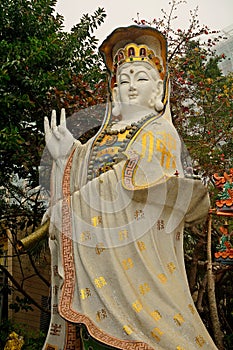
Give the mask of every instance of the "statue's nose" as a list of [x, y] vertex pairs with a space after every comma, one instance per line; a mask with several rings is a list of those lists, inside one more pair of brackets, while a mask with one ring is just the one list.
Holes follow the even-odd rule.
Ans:
[[129, 91], [134, 91], [135, 89], [135, 88], [132, 83], [132, 81], [130, 84]]

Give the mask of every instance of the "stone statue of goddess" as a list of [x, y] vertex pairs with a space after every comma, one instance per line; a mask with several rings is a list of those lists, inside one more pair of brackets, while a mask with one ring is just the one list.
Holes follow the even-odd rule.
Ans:
[[62, 109], [60, 125], [56, 124], [56, 113], [52, 113], [51, 126], [45, 118], [46, 143], [54, 161], [51, 189], [52, 193], [50, 211], [50, 245], [52, 260], [52, 314], [50, 326], [44, 349], [66, 350], [79, 348], [75, 344], [77, 326], [82, 328], [82, 342], [85, 349], [188, 349], [216, 349], [195, 308], [189, 289], [185, 271], [183, 253], [183, 225], [193, 225], [204, 220], [208, 212], [209, 205], [208, 194], [201, 182], [185, 177], [181, 157], [181, 142], [170, 118], [166, 39], [161, 33], [150, 27], [131, 26], [114, 30], [100, 47], [109, 75], [110, 99], [104, 121], [98, 133], [84, 145], [74, 139], [66, 126], [65, 113]]

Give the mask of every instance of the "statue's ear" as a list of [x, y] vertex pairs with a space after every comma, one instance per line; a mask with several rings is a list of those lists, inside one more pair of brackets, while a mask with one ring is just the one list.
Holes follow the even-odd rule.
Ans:
[[115, 86], [114, 87], [112, 90], [112, 99], [114, 103], [117, 102], [119, 102], [119, 95], [118, 88], [119, 87]]
[[156, 83], [156, 84], [152, 92], [152, 95], [149, 101], [150, 106], [155, 108], [156, 111], [159, 112], [162, 110], [163, 110], [164, 106], [162, 102], [163, 90], [163, 82], [160, 78]]
[[157, 96], [161, 98], [162, 100], [163, 92], [163, 82], [160, 78], [157, 82], [156, 87], [156, 92]]
[[118, 116], [121, 114], [121, 104], [119, 98], [119, 91], [117, 86], [112, 89], [112, 95], [113, 105], [112, 112], [113, 116], [117, 117]]

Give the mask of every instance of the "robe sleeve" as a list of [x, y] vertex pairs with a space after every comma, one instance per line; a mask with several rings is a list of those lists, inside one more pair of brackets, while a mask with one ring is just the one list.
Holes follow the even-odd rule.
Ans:
[[208, 214], [210, 206], [210, 202], [208, 192], [206, 188], [201, 182], [200, 180], [186, 180], [188, 181], [192, 181], [193, 183], [192, 196], [185, 217], [185, 226], [189, 227], [200, 223], [203, 222], [206, 218]]

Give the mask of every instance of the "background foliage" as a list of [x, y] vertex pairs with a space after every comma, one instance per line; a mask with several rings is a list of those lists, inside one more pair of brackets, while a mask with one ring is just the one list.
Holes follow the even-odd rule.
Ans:
[[0, 143], [1, 147], [0, 160], [0, 183], [5, 185], [0, 188], [1, 194], [0, 206], [1, 222], [7, 222], [13, 233], [19, 221], [26, 231], [28, 226], [33, 229], [39, 225], [44, 208], [39, 195], [39, 175], [38, 170], [44, 146], [43, 121], [45, 115], [50, 115], [52, 109], [60, 110], [64, 106], [68, 116], [78, 110], [104, 101], [106, 92], [105, 91], [100, 68], [101, 62], [96, 52], [97, 40], [92, 33], [103, 21], [106, 15], [103, 9], [97, 9], [93, 15], [83, 15], [79, 23], [73, 27], [70, 33], [63, 31], [63, 17], [59, 15], [54, 15], [56, 0], [10, 0], [0, 2], [0, 102]]

